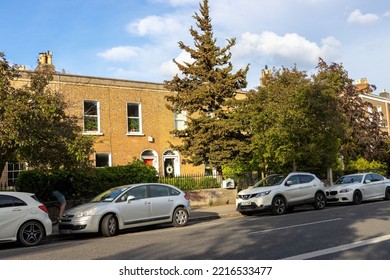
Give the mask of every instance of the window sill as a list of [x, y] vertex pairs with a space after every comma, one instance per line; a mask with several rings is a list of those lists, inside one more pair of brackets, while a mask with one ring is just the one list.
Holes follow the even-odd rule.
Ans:
[[102, 132], [84, 132], [81, 134], [86, 135], [93, 135], [98, 136], [102, 136], [105, 134]]
[[141, 132], [129, 132], [125, 134], [127, 135], [125, 136], [144, 136], [146, 135]]

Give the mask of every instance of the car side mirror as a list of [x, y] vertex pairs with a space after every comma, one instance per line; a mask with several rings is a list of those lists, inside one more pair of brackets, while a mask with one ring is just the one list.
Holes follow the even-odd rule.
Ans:
[[365, 183], [371, 183], [371, 180], [367, 179], [366, 181], [365, 179]]
[[136, 198], [135, 196], [131, 195], [129, 196], [128, 196], [126, 201], [128, 202], [126, 203], [129, 203]]
[[290, 186], [294, 183], [292, 181], [288, 181], [284, 184], [287, 186]]

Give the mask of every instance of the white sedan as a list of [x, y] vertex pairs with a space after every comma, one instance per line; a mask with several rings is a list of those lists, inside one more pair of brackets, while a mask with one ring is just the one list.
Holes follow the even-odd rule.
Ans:
[[17, 241], [25, 246], [34, 246], [40, 244], [44, 238], [52, 233], [52, 222], [49, 217], [46, 207], [38, 200], [34, 194], [22, 192], [0, 192], [0, 242], [12, 242]]
[[381, 199], [390, 200], [390, 180], [378, 174], [374, 173], [358, 173], [344, 176], [338, 179], [331, 187], [327, 188], [326, 193], [327, 199], [327, 203], [348, 203], [359, 204], [363, 201]]

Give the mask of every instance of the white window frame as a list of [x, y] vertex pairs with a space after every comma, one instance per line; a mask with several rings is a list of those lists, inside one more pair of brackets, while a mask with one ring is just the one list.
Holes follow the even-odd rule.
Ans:
[[[142, 105], [141, 103], [131, 102], [127, 102], [126, 105], [126, 121], [127, 131], [127, 135], [145, 135], [143, 134], [142, 119]], [[139, 123], [139, 130], [137, 131], [130, 131], [129, 123], [129, 119], [137, 119]], [[129, 109], [128, 111], [129, 105], [134, 105], [138, 106], [138, 117], [129, 116]]]
[[[100, 102], [95, 100], [83, 100], [83, 134], [92, 135], [102, 135], [100, 128]], [[88, 117], [92, 117], [97, 119], [97, 130], [86, 130], [85, 127], [85, 118]], [[97, 115], [86, 115], [85, 108], [86, 101], [87, 102], [92, 102], [96, 104]]]
[[[180, 112], [175, 112], [174, 117], [174, 125], [176, 130], [183, 130], [187, 128], [187, 123], [186, 125], [187, 117], [186, 111], [182, 111]], [[179, 125], [179, 123], [181, 124], [182, 122], [182, 125]]]
[[377, 105], [377, 111], [379, 115], [380, 121], [381, 125], [382, 124], [383, 118], [382, 110], [382, 106], [381, 105]]

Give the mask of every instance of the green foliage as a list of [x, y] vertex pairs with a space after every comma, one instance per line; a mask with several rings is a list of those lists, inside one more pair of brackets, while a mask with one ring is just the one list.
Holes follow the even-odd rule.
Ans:
[[140, 160], [136, 160], [125, 166], [121, 166], [98, 168], [86, 168], [69, 171], [61, 170], [33, 170], [21, 172], [18, 177], [16, 182], [17, 190], [36, 193], [39, 198], [44, 201], [54, 200], [52, 193], [55, 182], [65, 177], [69, 174], [73, 174], [74, 180], [75, 188], [80, 198], [90, 198], [112, 187], [136, 183], [149, 182], [157, 182], [157, 173], [154, 167], [143, 164]]
[[171, 146], [187, 158], [189, 162], [195, 165], [208, 164], [221, 172], [221, 166], [235, 158], [244, 156], [249, 145], [248, 135], [242, 133], [242, 125], [237, 119], [233, 110], [236, 106], [234, 99], [238, 90], [246, 86], [246, 76], [249, 66], [232, 74], [231, 54], [230, 50], [235, 44], [235, 39], [227, 40], [227, 46], [222, 48], [217, 46], [213, 35], [208, 1], [204, 0], [200, 7], [200, 15], [196, 12], [194, 18], [200, 31], [196, 30], [191, 27], [190, 32], [194, 40], [194, 49], [179, 41], [179, 47], [191, 55], [192, 61], [181, 64], [174, 60], [182, 75], [175, 75], [172, 80], [164, 82], [166, 88], [173, 93], [166, 97], [168, 103], [167, 107], [174, 112], [186, 111], [188, 120], [186, 129], [172, 131], [174, 135], [182, 140], [182, 144]]
[[342, 65], [334, 63], [328, 65], [321, 59], [318, 66], [318, 73], [315, 77], [316, 82], [326, 85], [323, 90], [325, 94], [330, 94], [336, 97], [338, 103], [337, 108], [337, 112], [341, 113], [343, 117], [342, 124], [344, 128], [341, 142], [340, 153], [346, 165], [350, 162], [362, 157], [369, 161], [376, 160], [385, 161], [389, 156], [386, 147], [386, 140], [388, 137], [381, 129], [380, 115], [376, 109], [371, 103], [362, 101], [364, 100], [358, 94], [370, 92], [376, 88], [372, 84], [362, 91], [358, 91], [353, 82], [348, 76], [347, 72]]
[[295, 170], [320, 169], [324, 170], [336, 163], [340, 142], [339, 140], [343, 131], [341, 115], [337, 112], [337, 102], [334, 96], [326, 91], [328, 87], [320, 81], [316, 82], [304, 72], [300, 71], [296, 68], [284, 68], [278, 70], [274, 68], [272, 73], [263, 78], [262, 85], [257, 92], [251, 92], [243, 105], [245, 109], [241, 109], [243, 118], [249, 119], [249, 130], [252, 135], [252, 147], [256, 162], [262, 172], [287, 172]]
[[384, 163], [378, 161], [372, 160], [374, 161], [369, 161], [363, 158], [360, 158], [355, 161], [352, 162], [351, 161], [347, 167], [347, 170], [356, 170], [356, 172], [375, 172], [381, 174], [385, 176], [386, 174], [387, 169], [387, 165]]
[[239, 108], [242, 118], [250, 121], [247, 130], [252, 136], [253, 157], [262, 172], [288, 172], [294, 170], [311, 171], [323, 177], [329, 167], [338, 168], [340, 155], [346, 164], [361, 157], [371, 161], [375, 159], [381, 161], [388, 160], [389, 156], [386, 152], [386, 138], [380, 127], [380, 117], [371, 104], [363, 101], [342, 65], [333, 63], [329, 65], [319, 58], [318, 71], [310, 76], [296, 68], [288, 69], [274, 69], [262, 78], [262, 87], [248, 94], [248, 98]]
[[7, 161], [27, 162], [31, 168], [63, 168], [67, 169], [88, 166], [90, 162], [89, 157], [93, 150], [93, 137], [83, 137], [81, 128], [76, 117], [67, 115], [66, 112], [68, 105], [64, 100], [62, 93], [54, 91], [50, 88], [49, 84], [53, 77], [54, 72], [52, 68], [38, 68], [32, 72], [22, 72], [30, 81], [23, 86], [15, 88], [13, 84], [15, 78], [21, 75], [14, 66], [10, 66], [2, 53], [0, 53], [0, 125], [0, 152], [1, 156], [0, 163], [0, 171]]

